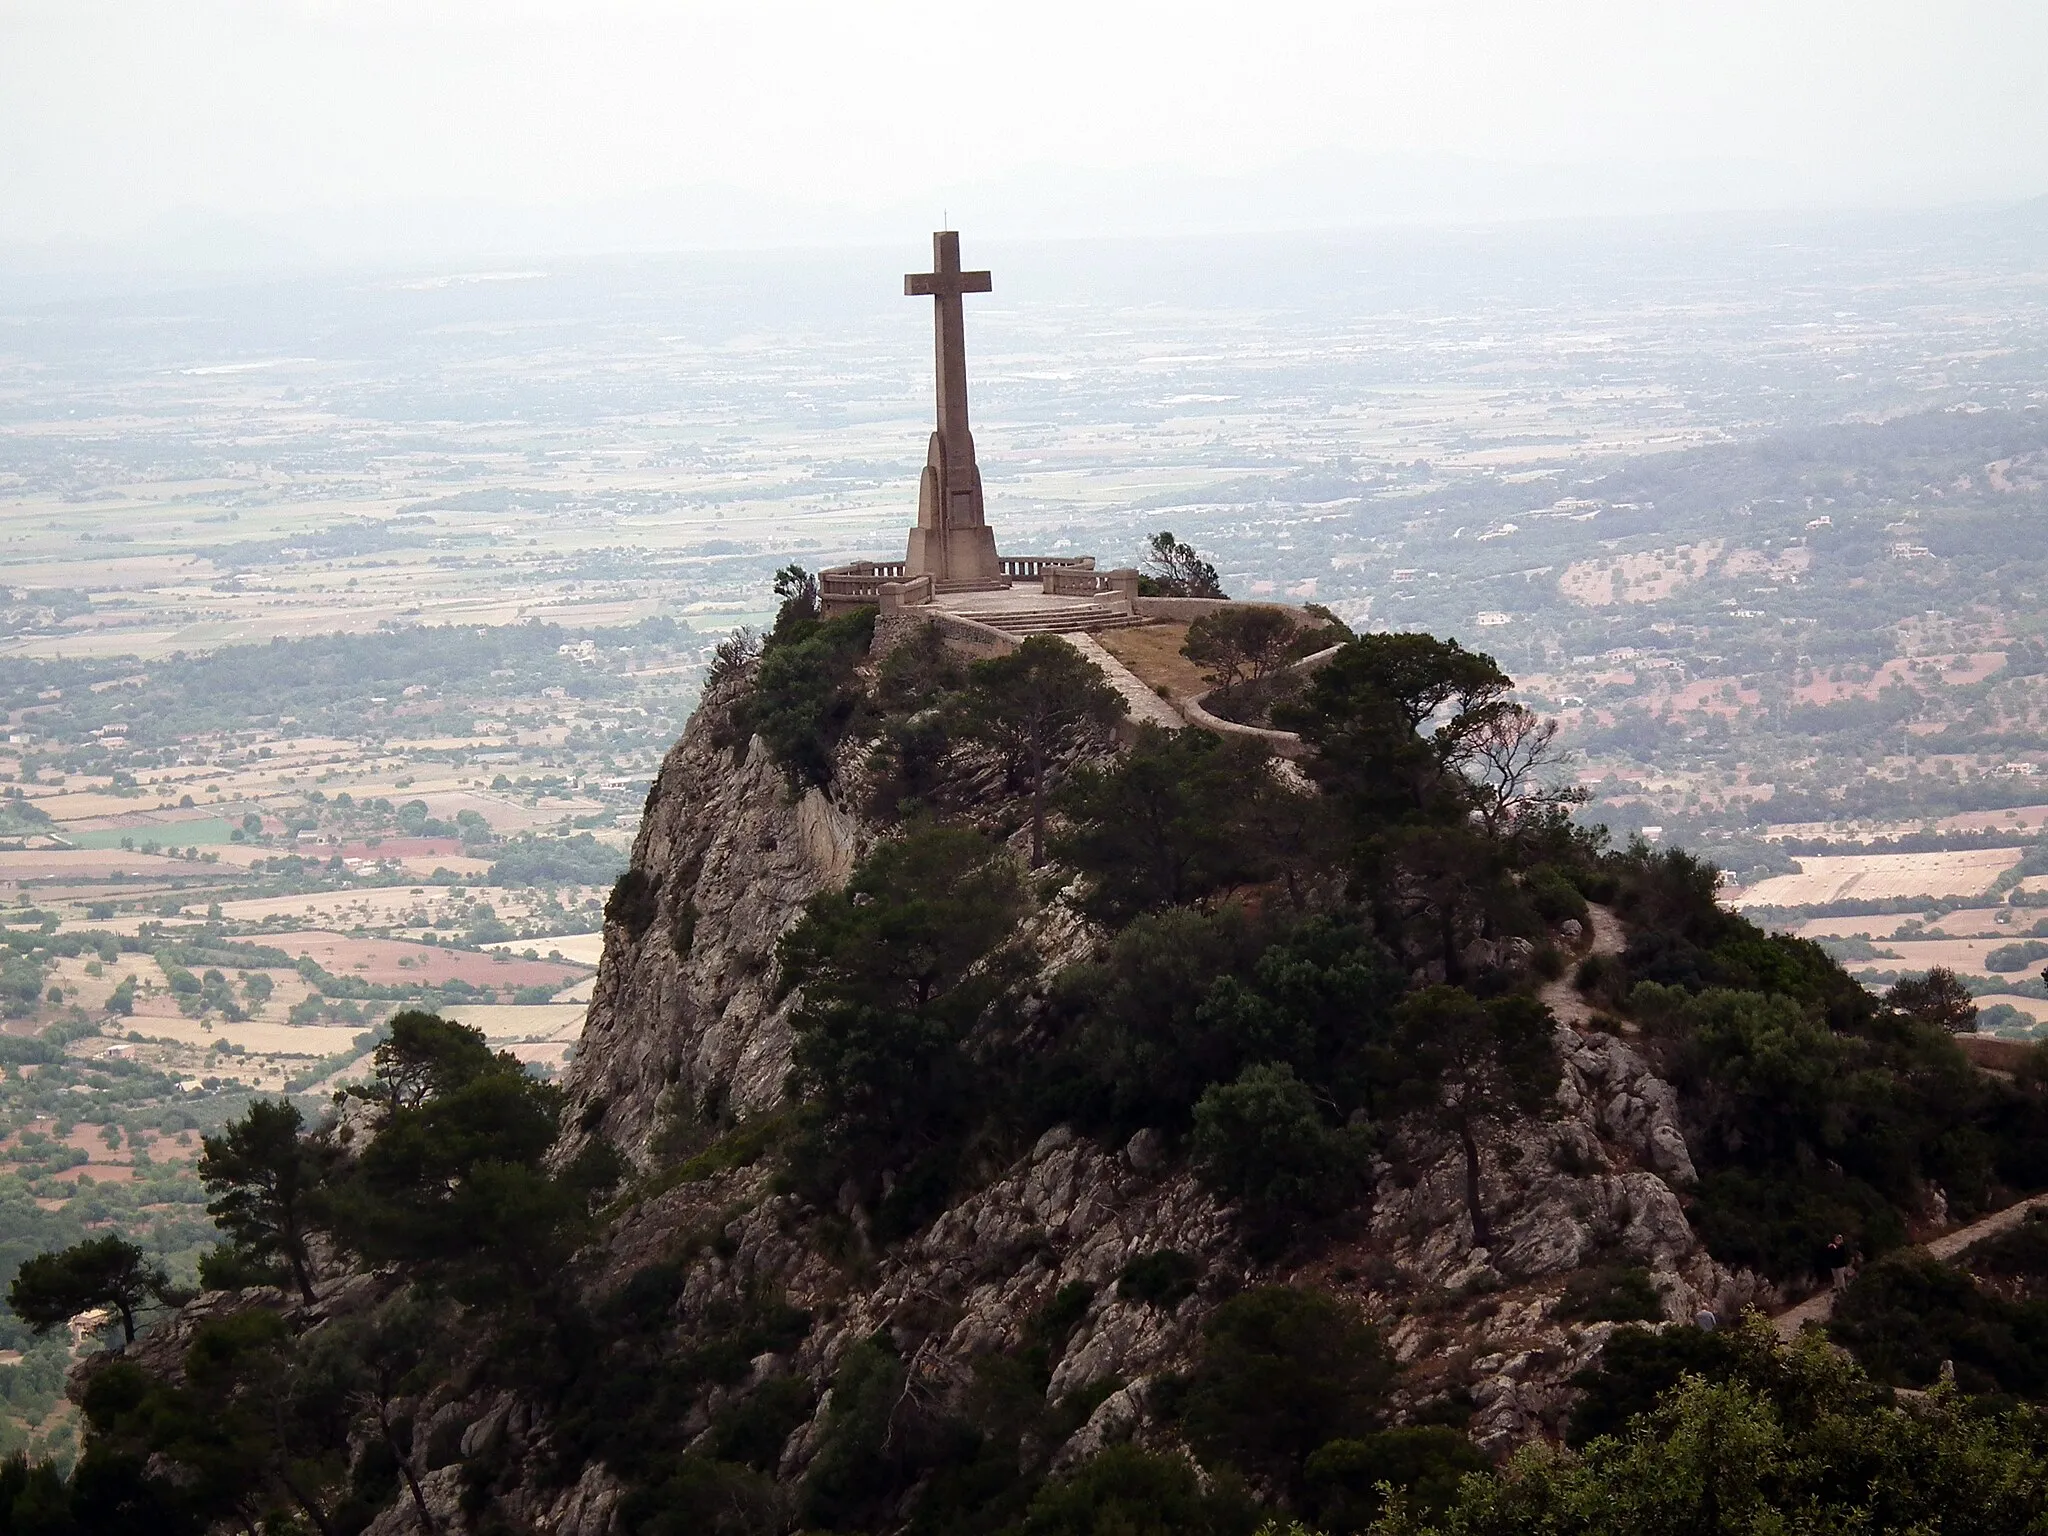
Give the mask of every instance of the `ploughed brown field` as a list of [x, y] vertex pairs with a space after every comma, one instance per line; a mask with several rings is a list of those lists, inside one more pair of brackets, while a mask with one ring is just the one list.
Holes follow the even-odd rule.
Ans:
[[456, 979], [474, 985], [564, 987], [587, 973], [584, 967], [560, 961], [522, 959], [503, 951], [485, 952], [459, 950], [395, 940], [355, 938], [323, 931], [300, 931], [261, 936], [257, 941], [296, 956], [309, 955], [331, 973], [377, 983], [415, 982], [433, 985]]

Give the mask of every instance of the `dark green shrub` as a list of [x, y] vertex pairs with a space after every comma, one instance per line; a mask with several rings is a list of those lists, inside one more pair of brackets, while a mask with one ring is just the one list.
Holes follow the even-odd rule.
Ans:
[[669, 931], [671, 949], [679, 961], [687, 961], [692, 949], [698, 917], [697, 907], [692, 897], [686, 895], [676, 902], [672, 916]]
[[1606, 905], [1614, 901], [1619, 889], [1619, 880], [1615, 872], [1604, 862], [1566, 864], [1563, 868], [1567, 876], [1584, 897], [1590, 902]]
[[656, 1486], [631, 1491], [619, 1506], [619, 1521], [630, 1536], [772, 1536], [783, 1527], [783, 1503], [771, 1479], [747, 1467], [691, 1453], [679, 1459], [671, 1473]]
[[1565, 873], [1550, 865], [1541, 865], [1530, 871], [1522, 887], [1538, 916], [1553, 928], [1567, 920], [1575, 920], [1584, 925], [1588, 920], [1588, 907], [1585, 897]]
[[922, 625], [889, 652], [878, 669], [875, 693], [876, 705], [893, 717], [909, 717], [930, 710], [964, 687], [967, 677], [967, 665], [953, 652], [936, 624]]
[[741, 743], [749, 733], [760, 735], [795, 790], [828, 784], [833, 776], [832, 753], [857, 714], [862, 698], [853, 670], [870, 645], [877, 610], [865, 606], [848, 615], [822, 622], [796, 616], [786, 627], [779, 619], [776, 634], [762, 656], [751, 692], [736, 706], [734, 726]]
[[1244, 1064], [1245, 1040], [1224, 1021], [1212, 1021], [1200, 1011], [1219, 975], [1248, 968], [1261, 947], [1253, 926], [1240, 908], [1230, 905], [1213, 914], [1181, 909], [1141, 917], [1122, 930], [1101, 962], [1070, 967], [1054, 982], [1055, 1001], [1080, 1023], [1069, 1053], [1074, 1082], [1068, 1100], [1055, 1106], [1059, 1116], [1106, 1124], [1125, 1135], [1147, 1125], [1179, 1130], [1187, 1125], [1194, 1102], [1208, 1083], [1233, 1079]]
[[2002, 1282], [2005, 1287], [2030, 1299], [2048, 1299], [2048, 1210], [2036, 1208], [2020, 1225], [1968, 1249], [1961, 1262], [1974, 1275]]
[[1712, 863], [1676, 846], [1654, 851], [1640, 844], [1621, 858], [1615, 871], [1620, 880], [1613, 901], [1616, 911], [1637, 928], [1707, 948], [1750, 925], [1719, 905], [1720, 872]]
[[814, 1398], [808, 1382], [799, 1376], [771, 1377], [736, 1403], [724, 1407], [713, 1421], [706, 1449], [718, 1461], [737, 1463], [761, 1472], [772, 1472], [791, 1433], [811, 1416]]
[[781, 600], [768, 643], [772, 645], [803, 635], [816, 628], [822, 612], [819, 584], [815, 574], [793, 563], [777, 571], [773, 584], [775, 595]]
[[1653, 1322], [1663, 1320], [1662, 1302], [1646, 1270], [1636, 1267], [1583, 1270], [1570, 1277], [1561, 1296], [1555, 1316], [1568, 1320], [1630, 1322]]
[[1216, 611], [1196, 619], [1189, 628], [1180, 653], [1197, 664], [1212, 669], [1207, 680], [1226, 692], [1242, 683], [1255, 685], [1290, 659], [1297, 627], [1290, 613], [1276, 607], [1242, 605]]
[[1060, 1349], [1084, 1319], [1094, 1298], [1094, 1289], [1086, 1282], [1077, 1280], [1061, 1286], [1044, 1308], [1035, 1314], [1027, 1326], [1027, 1338], [1032, 1342], [1043, 1342]]
[[964, 1044], [972, 1027], [1003, 998], [1011, 976], [1003, 955], [990, 956], [1025, 908], [1020, 873], [1007, 852], [970, 830], [929, 823], [876, 846], [844, 890], [820, 893], [778, 945], [785, 986], [804, 989], [796, 1014], [791, 1089], [803, 1102], [804, 1131], [790, 1145], [791, 1173], [805, 1188], [829, 1195], [851, 1177], [864, 1192], [874, 1192], [886, 1171], [896, 1174], [886, 1214], [892, 1231], [905, 1231], [944, 1202], [959, 1144], [990, 1086], [990, 1075], [970, 1060]]
[[1206, 1465], [1229, 1465], [1292, 1487], [1308, 1454], [1332, 1439], [1359, 1438], [1375, 1429], [1394, 1369], [1377, 1333], [1324, 1293], [1286, 1287], [1266, 1287], [1246, 1292], [1219, 1307], [1205, 1325], [1202, 1353], [1180, 1403], [1181, 1428]]
[[940, 797], [956, 744], [947, 718], [936, 710], [904, 719], [887, 720], [868, 765], [873, 782], [871, 809], [880, 818], [903, 819], [931, 809]]
[[2048, 1301], [2007, 1302], [1981, 1289], [1968, 1274], [1918, 1251], [1903, 1251], [1868, 1267], [1837, 1302], [1827, 1330], [1877, 1381], [1914, 1388], [1933, 1385], [1945, 1360], [1953, 1362], [1957, 1383], [1967, 1391], [1999, 1391], [2030, 1398], [2048, 1397]]
[[1267, 876], [1267, 867], [1245, 814], [1270, 794], [1269, 750], [1253, 739], [1221, 737], [1206, 731], [1166, 731], [1143, 725], [1133, 748], [1108, 766], [1077, 769], [1057, 798], [1072, 827], [1053, 843], [1056, 856], [1090, 877], [1085, 905], [1090, 914], [1114, 925], [1140, 914], [1200, 902], [1229, 887]]
[[1191, 1145], [1194, 1167], [1205, 1185], [1240, 1203], [1254, 1219], [1289, 1214], [1316, 1216], [1336, 1211], [1359, 1195], [1368, 1151], [1361, 1133], [1327, 1124], [1315, 1096], [1285, 1063], [1248, 1066], [1233, 1082], [1207, 1087], [1195, 1107]]
[[1580, 1448], [1599, 1436], [1622, 1434], [1631, 1419], [1654, 1408], [1659, 1398], [1690, 1374], [1717, 1383], [1737, 1374], [1740, 1364], [1738, 1348], [1728, 1334], [1679, 1326], [1657, 1331], [1634, 1327], [1620, 1329], [1611, 1336], [1593, 1365], [1578, 1373], [1572, 1382], [1583, 1394], [1574, 1408], [1567, 1429], [1567, 1444]]
[[1463, 1476], [1488, 1470], [1489, 1463], [1464, 1435], [1445, 1426], [1386, 1429], [1362, 1438], [1330, 1441], [1309, 1457], [1303, 1472], [1309, 1503], [1319, 1527], [1334, 1536], [1366, 1530], [1378, 1516], [1384, 1503], [1379, 1486], [1384, 1483], [1407, 1495], [1410, 1508], [1425, 1515], [1438, 1516], [1453, 1502]]
[[1023, 1536], [1247, 1536], [1259, 1526], [1262, 1512], [1236, 1485], [1217, 1478], [1206, 1492], [1191, 1465], [1182, 1458], [1121, 1446], [1106, 1450], [1069, 1475], [1047, 1485], [1033, 1501], [1019, 1529]]
[[605, 904], [604, 917], [607, 924], [622, 927], [636, 942], [655, 921], [659, 906], [659, 888], [645, 871], [635, 867], [624, 871], [614, 884]]
[[1578, 991], [1590, 997], [1610, 992], [1625, 975], [1614, 957], [1603, 954], [1592, 954], [1581, 960], [1574, 971], [1573, 984]]
[[1201, 1274], [1200, 1267], [1192, 1257], [1171, 1249], [1137, 1255], [1127, 1262], [1119, 1275], [1118, 1297], [1170, 1310], [1196, 1290]]
[[1377, 1536], [1422, 1536], [1429, 1531], [1494, 1536], [1571, 1532], [1576, 1536], [1785, 1531], [1961, 1531], [2005, 1534], [2034, 1530], [2048, 1514], [2048, 1472], [2037, 1414], [1951, 1400], [1901, 1405], [1830, 1351], [1782, 1347], [1764, 1328], [1743, 1327], [1735, 1344], [1736, 1369], [1718, 1380], [1703, 1373], [1683, 1380], [1623, 1436], [1597, 1439], [1569, 1457], [1531, 1447], [1495, 1477], [1467, 1480], [1445, 1518], [1398, 1514], [1379, 1527]]
[[1805, 1279], [1817, 1274], [1820, 1253], [1834, 1233], [1843, 1232], [1866, 1255], [1881, 1254], [1905, 1241], [1905, 1224], [1899, 1213], [1869, 1186], [1821, 1168], [1802, 1172], [1796, 1167], [1773, 1170], [1718, 1169], [1703, 1175], [1689, 1217], [1695, 1231], [1714, 1256], [1725, 1263], [1753, 1267], [1780, 1281]]
[[1341, 1116], [1361, 1108], [1374, 1117], [1386, 1111], [1388, 1093], [1409, 1068], [1395, 1047], [1393, 1008], [1406, 983], [1388, 953], [1359, 921], [1319, 913], [1278, 937], [1258, 955], [1248, 972], [1220, 976], [1198, 1011], [1197, 1023], [1236, 1046], [1236, 1070], [1218, 1073], [1215, 1080], [1227, 1082], [1242, 1068], [1260, 1062], [1284, 1062]]
[[904, 1469], [899, 1455], [892, 1454], [889, 1445], [890, 1416], [903, 1387], [903, 1364], [879, 1338], [857, 1343], [843, 1358], [832, 1382], [832, 1396], [818, 1450], [805, 1479], [802, 1492], [803, 1515], [808, 1523], [833, 1530], [860, 1529], [871, 1523], [901, 1489]]
[[251, 1255], [231, 1241], [222, 1241], [203, 1254], [198, 1261], [198, 1278], [202, 1290], [236, 1290], [265, 1286], [284, 1287], [290, 1285], [290, 1276], [285, 1265], [279, 1260]]

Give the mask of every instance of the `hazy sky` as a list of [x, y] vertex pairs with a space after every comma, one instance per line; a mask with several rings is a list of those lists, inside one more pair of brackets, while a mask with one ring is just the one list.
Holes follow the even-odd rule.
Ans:
[[401, 204], [539, 208], [602, 203], [713, 183], [802, 208], [885, 209], [1020, 177], [1037, 185], [1256, 173], [1279, 162], [1455, 157], [1520, 166], [1624, 167], [1636, 187], [1708, 174], [1708, 201], [1906, 202], [2048, 193], [2048, 0], [1253, 0], [1155, 5], [1128, 0], [722, 0], [0, 0], [0, 245], [113, 238], [171, 216], [222, 215], [285, 231], [340, 226]]

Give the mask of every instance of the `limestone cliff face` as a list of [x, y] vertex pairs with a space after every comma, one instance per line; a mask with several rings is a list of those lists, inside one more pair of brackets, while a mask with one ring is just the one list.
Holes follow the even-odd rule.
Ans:
[[776, 944], [812, 894], [846, 880], [869, 833], [817, 789], [796, 797], [760, 742], [726, 742], [732, 704], [747, 684], [737, 678], [709, 693], [668, 755], [651, 789], [631, 864], [649, 883], [643, 924], [607, 920], [605, 947], [584, 1032], [566, 1077], [572, 1142], [601, 1133], [637, 1162], [643, 1162], [673, 1093], [688, 1110], [714, 1099], [736, 1113], [766, 1108], [780, 1101], [789, 1064], [789, 1000], [777, 998]]

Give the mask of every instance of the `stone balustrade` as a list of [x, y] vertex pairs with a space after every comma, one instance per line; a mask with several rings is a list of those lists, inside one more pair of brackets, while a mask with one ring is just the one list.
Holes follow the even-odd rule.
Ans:
[[1042, 590], [1046, 596], [1080, 597], [1128, 603], [1137, 597], [1139, 574], [1134, 568], [1105, 571], [1094, 570], [1090, 568], [1059, 567], [1047, 568], [1042, 577]]
[[845, 566], [830, 568], [820, 573], [819, 580], [821, 610], [826, 617], [833, 617], [863, 605], [875, 605], [881, 603], [883, 583], [901, 581], [905, 574], [905, 562], [884, 562], [858, 561]]
[[[829, 618], [863, 605], [880, 605], [889, 611], [932, 603], [938, 588], [929, 575], [908, 576], [906, 562], [858, 561], [819, 573], [821, 610]], [[1038, 581], [1045, 595], [1127, 602], [1136, 595], [1138, 577], [1134, 570], [1097, 572], [1093, 556], [1004, 557], [1000, 563], [1005, 582]], [[891, 586], [902, 588], [891, 596]]]
[[1039, 579], [1051, 572], [1072, 569], [1092, 570], [1095, 563], [1093, 556], [1077, 557], [1001, 557], [1000, 564], [1003, 574], [1013, 580], [1026, 580]]
[[927, 573], [897, 581], [884, 581], [879, 588], [879, 606], [884, 615], [905, 609], [933, 604], [935, 596], [935, 583]]

